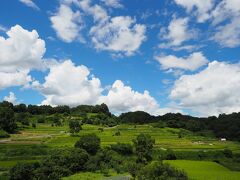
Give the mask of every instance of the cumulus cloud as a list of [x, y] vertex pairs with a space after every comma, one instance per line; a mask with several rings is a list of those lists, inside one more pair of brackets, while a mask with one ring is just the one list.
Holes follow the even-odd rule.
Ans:
[[136, 25], [135, 20], [128, 16], [120, 16], [112, 18], [110, 20], [104, 23], [100, 23], [90, 29], [90, 34], [93, 42], [96, 49], [101, 50], [106, 50], [115, 52], [119, 53], [123, 53], [127, 55], [131, 55], [138, 50], [142, 43], [146, 38], [145, 34], [146, 30], [146, 29], [145, 25], [137, 24]]
[[155, 114], [159, 112], [160, 109], [158, 104], [156, 100], [152, 97], [150, 95], [148, 91], [145, 91], [142, 93], [135, 91], [129, 86], [125, 86], [122, 81], [118, 80], [113, 83], [113, 84], [108, 93], [106, 96], [102, 96], [100, 101], [105, 103], [110, 107], [111, 111], [116, 112], [120, 112], [135, 111], [140, 110]]
[[71, 60], [67, 60], [57, 65], [50, 67], [50, 72], [45, 78], [45, 82], [36, 88], [47, 98], [41, 104], [60, 105], [66, 105], [75, 106], [81, 104], [95, 104], [100, 96], [102, 91], [101, 84], [99, 79], [94, 77], [90, 77], [90, 72], [88, 68], [84, 66], [75, 66]]
[[177, 101], [182, 108], [187, 108], [202, 115], [217, 115], [221, 113], [230, 113], [240, 111], [240, 90], [239, 92], [240, 84], [240, 64], [229, 64], [225, 62], [219, 62], [215, 61], [208, 64], [207, 68], [200, 72], [192, 75], [184, 75], [177, 80], [170, 94], [170, 99]]
[[[195, 38], [197, 34], [195, 30], [194, 29], [190, 29], [188, 24], [189, 20], [188, 18], [179, 18], [173, 17], [172, 21], [169, 24], [168, 28], [162, 28], [160, 31], [160, 36], [161, 40], [165, 40], [168, 42], [159, 44], [159, 48], [165, 49], [166, 48], [171, 48], [174, 50], [178, 50], [185, 49], [189, 50], [194, 48], [194, 46], [182, 46], [183, 43], [191, 39], [193, 39]], [[181, 47], [182, 48], [177, 48], [177, 47]]]
[[214, 6], [214, 2], [215, 0], [182, 0], [175, 0], [176, 4], [177, 4], [185, 8], [186, 9], [188, 13], [192, 13], [197, 17], [198, 21], [199, 22], [203, 22], [209, 19], [210, 17], [210, 12], [211, 10]]
[[73, 12], [71, 8], [68, 6], [64, 4], [61, 4], [59, 8], [57, 13], [51, 17], [50, 16], [50, 21], [51, 19], [53, 29], [56, 31], [58, 37], [62, 40], [68, 43], [69, 43], [75, 40], [79, 40], [80, 42], [84, 42], [84, 39], [80, 33], [80, 32], [83, 28], [84, 27], [80, 12], [79, 11]]
[[17, 104], [17, 99], [14, 93], [13, 92], [9, 92], [9, 95], [4, 97], [4, 101], [7, 101], [13, 103], [13, 104]]
[[196, 53], [192, 53], [189, 57], [184, 58], [180, 57], [177, 57], [173, 55], [163, 56], [156, 56], [155, 58], [160, 64], [162, 69], [166, 70], [173, 69], [178, 69], [194, 71], [198, 69], [204, 65], [208, 63], [208, 61], [206, 57], [201, 53], [203, 52], [194, 52]]
[[23, 86], [32, 81], [32, 79], [30, 75], [28, 75], [28, 71], [18, 71], [14, 72], [10, 72], [12, 73], [4, 72], [0, 72], [0, 90], [3, 89], [14, 86]]
[[42, 62], [43, 62], [42, 58], [45, 52], [45, 42], [41, 39], [40, 39], [38, 34], [35, 30], [31, 31], [27, 31], [20, 26], [16, 25], [6, 32], [7, 38], [0, 36], [0, 89], [3, 89], [7, 87], [16, 86], [21, 86], [31, 81], [31, 77], [29, 74], [30, 70], [34, 69], [38, 69], [42, 67]]
[[41, 10], [40, 9], [33, 1], [34, 0], [19, 0], [19, 1], [27, 6], [37, 10]]
[[38, 34], [37, 31], [33, 30], [34, 31], [28, 31], [24, 29], [21, 26], [17, 25], [13, 27], [8, 31], [7, 32], [8, 38], [3, 38], [5, 37], [0, 36], [0, 71], [7, 71], [5, 72], [20, 70], [24, 70], [34, 68], [38, 68], [42, 61], [42, 58], [46, 50], [45, 47], [45, 42], [41, 39], [40, 39]]
[[104, 3], [105, 3], [106, 6], [116, 8], [122, 8], [123, 6], [120, 2], [120, 0], [100, 0]]
[[64, 105], [75, 106], [83, 104], [96, 105], [94, 104], [106, 103], [109, 107], [111, 111], [118, 114], [124, 112], [142, 110], [154, 114], [162, 114], [167, 112], [176, 111], [175, 109], [167, 108], [160, 108], [160, 107], [156, 100], [152, 97], [148, 91], [145, 91], [142, 93], [135, 91], [129, 86], [124, 85], [123, 81], [116, 80], [113, 84], [108, 90], [106, 96], [103, 91], [100, 80], [92, 75], [87, 67], [83, 66], [76, 66], [70, 59], [65, 61], [51, 67], [49, 74], [45, 78], [45, 82], [41, 85], [38, 81], [33, 83], [32, 87], [40, 91], [46, 99], [41, 104], [60, 105]]
[[223, 47], [229, 47], [231, 48], [236, 47], [240, 45], [240, 11], [239, 0], [222, 0], [216, 7], [212, 13], [212, 22], [213, 26], [216, 26], [216, 30], [212, 38], [212, 40], [216, 41], [218, 43]]
[[[63, 0], [61, 6], [67, 6], [70, 10], [72, 5], [73, 5], [81, 10], [84, 14], [93, 17], [93, 26], [90, 28], [89, 33], [91, 40], [93, 44], [94, 48], [100, 51], [110, 51], [114, 54], [127, 55], [133, 55], [140, 47], [143, 42], [146, 38], [145, 34], [146, 32], [146, 26], [142, 24], [138, 24], [135, 19], [128, 16], [121, 16], [111, 17], [108, 13], [106, 9], [102, 6], [98, 4], [92, 4], [92, 0]], [[104, 3], [109, 6], [120, 7], [120, 4], [118, 0], [103, 0]]]

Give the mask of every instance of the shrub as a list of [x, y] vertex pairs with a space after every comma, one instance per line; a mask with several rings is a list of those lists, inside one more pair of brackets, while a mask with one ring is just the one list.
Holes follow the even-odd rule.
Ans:
[[152, 160], [152, 150], [155, 143], [155, 140], [150, 137], [152, 136], [145, 134], [139, 134], [136, 139], [133, 140], [134, 145], [137, 157], [137, 162], [143, 163], [147, 163], [148, 161]]
[[176, 169], [171, 167], [167, 164], [163, 164], [162, 162], [154, 162], [142, 168], [137, 175], [138, 180], [160, 180], [171, 179], [186, 180], [188, 179], [186, 174], [182, 171], [176, 170]]
[[7, 138], [11, 136], [5, 131], [1, 129], [0, 130], [0, 138]]
[[35, 170], [39, 167], [39, 163], [18, 163], [18, 164], [11, 168], [9, 172], [10, 180], [30, 180], [34, 179], [35, 174], [34, 173]]
[[224, 157], [231, 158], [233, 157], [233, 154], [231, 150], [229, 149], [224, 149], [223, 152], [223, 154], [226, 156]]
[[89, 154], [94, 155], [95, 155], [98, 150], [99, 148], [100, 150], [100, 138], [94, 134], [86, 134], [88, 135], [84, 135], [75, 143], [75, 147], [80, 148], [86, 150]]
[[74, 134], [75, 133], [79, 133], [82, 128], [79, 121], [75, 120], [70, 120], [69, 123], [70, 133]]
[[120, 143], [116, 143], [118, 144], [111, 145], [111, 149], [114, 151], [115, 151], [120, 154], [125, 155], [129, 155], [133, 153], [133, 149], [132, 145], [128, 144]]
[[174, 152], [175, 151], [173, 151], [169, 149], [167, 151], [166, 159], [169, 160], [176, 160], [177, 158]]

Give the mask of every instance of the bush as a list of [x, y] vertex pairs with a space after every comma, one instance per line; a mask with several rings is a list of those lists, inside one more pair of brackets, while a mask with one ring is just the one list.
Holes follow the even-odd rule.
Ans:
[[39, 167], [35, 170], [35, 175], [37, 178], [35, 179], [53, 180], [51, 179], [57, 180], [62, 178], [60, 177], [68, 176], [75, 173], [80, 171], [85, 170], [85, 165], [89, 158], [89, 156], [85, 150], [73, 148], [71, 149], [65, 149], [55, 150], [51, 155], [46, 158], [41, 162]]
[[137, 175], [138, 180], [158, 180], [173, 179], [182, 180], [186, 180], [188, 179], [186, 174], [182, 171], [176, 170], [176, 169], [171, 167], [167, 164], [163, 164], [162, 162], [154, 162], [142, 168]]
[[88, 135], [84, 135], [75, 143], [75, 147], [78, 148], [80, 148], [86, 150], [89, 154], [93, 155], [97, 154], [96, 153], [100, 148], [100, 138], [94, 134], [86, 134]]
[[231, 150], [229, 149], [224, 149], [223, 152], [223, 154], [226, 156], [224, 157], [231, 158], [233, 157], [233, 154]]
[[152, 136], [145, 134], [139, 134], [136, 139], [133, 140], [134, 145], [137, 157], [137, 162], [143, 163], [147, 163], [148, 161], [152, 160], [152, 150], [155, 143], [155, 140], [150, 137]]
[[82, 131], [82, 128], [79, 121], [77, 120], [70, 120], [69, 123], [70, 133], [74, 134], [75, 133], [79, 133], [80, 131], [81, 129]]
[[0, 138], [7, 138], [11, 136], [5, 131], [1, 129], [0, 130]]
[[133, 153], [133, 149], [132, 145], [128, 144], [120, 143], [116, 143], [118, 144], [111, 145], [111, 149], [114, 151], [115, 151], [120, 154], [125, 155], [131, 155]]
[[43, 116], [39, 116], [37, 119], [37, 123], [45, 123], [45, 117]]
[[167, 151], [166, 159], [169, 160], [176, 160], [177, 158], [174, 152], [175, 151], [173, 151], [169, 149]]
[[35, 174], [34, 173], [35, 170], [39, 167], [39, 163], [18, 163], [18, 164], [11, 168], [9, 172], [10, 180], [30, 180], [34, 179]]

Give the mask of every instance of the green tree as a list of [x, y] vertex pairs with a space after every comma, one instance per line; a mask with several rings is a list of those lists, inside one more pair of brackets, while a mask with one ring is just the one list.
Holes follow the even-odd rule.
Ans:
[[69, 123], [70, 133], [75, 134], [73, 133], [78, 133], [81, 131], [79, 130], [83, 130], [82, 129], [80, 122], [76, 120], [70, 120]]
[[10, 178], [10, 180], [30, 180], [34, 179], [34, 170], [39, 167], [39, 163], [18, 163], [18, 164], [11, 168], [9, 172]]
[[100, 148], [100, 138], [94, 134], [86, 134], [88, 135], [84, 135], [75, 143], [75, 147], [80, 148], [86, 150], [89, 154], [93, 155], [97, 154], [96, 153]]
[[137, 176], [138, 180], [162, 180], [173, 179], [182, 180], [186, 180], [188, 179], [186, 174], [182, 171], [177, 170], [173, 168], [166, 164], [164, 164], [161, 162], [155, 162], [146, 166], [140, 170]]
[[136, 154], [137, 156], [137, 162], [144, 163], [146, 163], [152, 159], [152, 150], [155, 143], [155, 140], [150, 137], [152, 136], [145, 134], [139, 134], [136, 139], [133, 140], [134, 145]]
[[17, 126], [15, 122], [14, 113], [12, 109], [8, 107], [0, 107], [0, 129], [2, 129], [7, 132], [10, 133], [12, 133], [16, 131]]

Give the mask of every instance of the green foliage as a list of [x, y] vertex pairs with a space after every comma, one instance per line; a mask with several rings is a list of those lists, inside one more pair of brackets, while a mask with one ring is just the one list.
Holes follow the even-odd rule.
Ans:
[[178, 169], [173, 168], [166, 164], [164, 164], [161, 162], [154, 162], [142, 168], [137, 175], [138, 180], [165, 180], [169, 179], [182, 180], [186, 180], [188, 179], [186, 174], [182, 171], [176, 170]]
[[14, 111], [12, 109], [7, 106], [0, 106], [0, 129], [2, 129], [7, 132], [10, 133], [12, 133], [16, 131], [17, 127], [16, 122], [15, 124]]
[[154, 122], [154, 118], [149, 114], [145, 112], [141, 111], [138, 111], [134, 112], [130, 112], [121, 114], [120, 117], [119, 116], [121, 122], [126, 123], [134, 123], [141, 124]]
[[45, 123], [46, 119], [46, 117], [42, 115], [40, 116], [38, 116], [37, 119], [37, 123]]
[[169, 160], [176, 160], [177, 158], [173, 150], [169, 149], [167, 150], [166, 159]]
[[69, 124], [70, 133], [75, 134], [73, 133], [78, 133], [81, 132], [79, 131], [83, 129], [82, 128], [80, 122], [77, 120], [71, 120], [70, 119]]
[[98, 150], [99, 148], [100, 150], [100, 138], [94, 134], [86, 134], [88, 135], [84, 135], [75, 143], [75, 147], [80, 148], [86, 150], [89, 154], [94, 155]]
[[136, 139], [133, 140], [134, 145], [137, 157], [137, 162], [143, 163], [147, 163], [148, 161], [152, 160], [152, 150], [155, 143], [155, 140], [151, 138], [151, 136], [147, 134], [139, 134]]
[[116, 144], [111, 145], [111, 149], [114, 151], [115, 151], [120, 154], [125, 155], [131, 155], [133, 152], [133, 148], [131, 144], [118, 143]]
[[229, 149], [224, 149], [223, 152], [223, 154], [226, 156], [224, 157], [231, 158], [233, 157], [233, 154], [231, 150]]
[[17, 122], [19, 122], [23, 125], [29, 126], [30, 122], [29, 124], [29, 114], [24, 112], [19, 112], [21, 113], [17, 113], [15, 118]]
[[34, 171], [39, 167], [39, 163], [18, 163], [17, 165], [10, 169], [9, 174], [10, 176], [10, 180], [30, 180], [34, 179], [35, 176], [35, 172]]
[[7, 138], [11, 136], [5, 131], [1, 129], [0, 130], [0, 138]]

